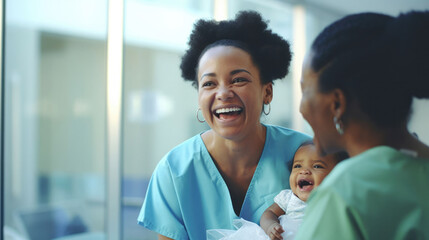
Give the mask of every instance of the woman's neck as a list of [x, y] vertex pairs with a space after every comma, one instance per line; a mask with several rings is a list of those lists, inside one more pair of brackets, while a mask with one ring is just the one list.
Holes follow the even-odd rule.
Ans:
[[361, 124], [350, 127], [344, 135], [345, 145], [346, 151], [352, 156], [359, 154], [371, 148], [378, 146], [388, 146], [398, 150], [402, 149], [406, 149], [418, 152], [419, 156], [425, 156], [429, 157], [429, 147], [421, 142], [412, 134], [408, 130], [406, 124], [399, 126], [386, 128], [375, 126], [368, 124]]
[[238, 139], [227, 139], [220, 136], [213, 131], [212, 130], [207, 132], [202, 136], [209, 152], [212, 157], [217, 164], [225, 167], [232, 168], [254, 167], [258, 162], [264, 147], [266, 135], [266, 127], [261, 124], [256, 129], [245, 136]]

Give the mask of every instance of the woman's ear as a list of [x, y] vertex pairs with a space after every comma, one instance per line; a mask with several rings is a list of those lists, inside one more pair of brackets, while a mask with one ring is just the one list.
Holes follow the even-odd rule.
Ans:
[[334, 89], [332, 93], [333, 98], [333, 102], [331, 108], [331, 110], [335, 118], [336, 117], [338, 119], [342, 119], [347, 107], [347, 100], [343, 90], [336, 88], [338, 89]]
[[273, 97], [273, 85], [270, 81], [270, 83], [268, 83], [264, 85], [263, 86], [263, 90], [264, 98], [263, 96], [264, 104], [267, 104], [271, 102]]

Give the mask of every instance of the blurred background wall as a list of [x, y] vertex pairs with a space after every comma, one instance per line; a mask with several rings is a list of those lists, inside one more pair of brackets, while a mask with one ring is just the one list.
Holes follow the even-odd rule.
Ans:
[[[271, 115], [261, 117], [263, 122], [284, 126], [312, 134], [311, 129], [299, 113], [300, 90], [299, 83], [302, 60], [314, 37], [328, 24], [346, 14], [364, 11], [376, 11], [394, 15], [409, 10], [429, 10], [429, 0], [175, 0], [116, 0], [123, 4], [122, 69], [121, 88], [115, 89], [121, 97], [120, 133], [116, 138], [120, 156], [117, 160], [119, 179], [112, 175], [109, 160], [111, 135], [109, 131], [108, 76], [108, 16], [109, 4], [107, 0], [4, 0], [4, 33], [2, 93], [2, 120], [3, 206], [2, 211], [3, 239], [58, 240], [77, 239], [156, 239], [156, 235], [135, 224], [145, 194], [147, 183], [157, 163], [170, 149], [184, 140], [206, 129], [208, 125], [200, 124], [195, 117], [197, 106], [197, 90], [180, 78], [179, 64], [194, 22], [199, 18], [232, 19], [239, 10], [255, 10], [261, 13], [272, 29], [291, 43], [294, 57], [290, 73], [286, 78], [275, 82]], [[422, 140], [429, 144], [429, 101], [414, 101], [414, 111], [409, 128], [417, 133]], [[109, 201], [120, 210], [118, 217], [112, 217]], [[112, 199], [108, 193], [113, 189], [119, 190], [117, 198]], [[117, 226], [117, 231], [112, 231], [109, 226]]]

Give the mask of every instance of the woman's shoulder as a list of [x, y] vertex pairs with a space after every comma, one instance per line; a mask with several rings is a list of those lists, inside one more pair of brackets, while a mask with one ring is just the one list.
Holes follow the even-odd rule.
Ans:
[[267, 128], [267, 132], [273, 137], [279, 139], [287, 139], [290, 141], [297, 141], [301, 142], [303, 140], [310, 140], [311, 138], [310, 136], [304, 133], [281, 126], [264, 124]]
[[209, 157], [208, 153], [202, 140], [200, 134], [198, 134], [184, 141], [173, 148], [168, 152], [164, 156], [160, 161], [157, 168], [167, 169], [176, 175], [182, 175], [190, 165], [194, 165], [194, 161], [201, 161], [205, 158]]
[[199, 151], [204, 144], [199, 133], [185, 140], [174, 147], [164, 156], [169, 157], [180, 155], [194, 153], [195, 151]]
[[[379, 146], [367, 150], [360, 154], [340, 162], [329, 174], [323, 181], [317, 190], [324, 191], [332, 191], [344, 197], [348, 197], [355, 200], [359, 196], [364, 196], [366, 192], [376, 191], [382, 185], [385, 191], [391, 190], [394, 191], [400, 185], [400, 181], [415, 181], [411, 179], [423, 177], [415, 172], [422, 172], [423, 165], [429, 166], [429, 161], [424, 161], [387, 146]], [[349, 189], [360, 189], [360, 191], [352, 191]], [[416, 179], [415, 183], [420, 182]], [[396, 176], [393, 178], [390, 176]]]
[[[339, 178], [347, 176], [351, 173], [357, 176], [366, 177], [370, 175], [375, 175], [379, 176], [380, 172], [387, 172], [391, 171], [396, 170], [403, 172], [402, 168], [404, 165], [423, 164], [428, 164], [429, 161], [421, 161], [417, 156], [413, 156], [413, 152], [403, 149], [399, 150], [386, 146], [378, 146], [367, 150], [355, 156], [345, 160], [338, 164], [330, 174]], [[363, 168], [366, 171], [362, 171]]]
[[271, 150], [271, 153], [279, 155], [284, 155], [285, 153], [294, 154], [298, 147], [304, 142], [311, 140], [311, 137], [308, 135], [291, 129], [279, 126], [271, 125], [266, 125], [267, 129], [267, 134], [266, 147]]

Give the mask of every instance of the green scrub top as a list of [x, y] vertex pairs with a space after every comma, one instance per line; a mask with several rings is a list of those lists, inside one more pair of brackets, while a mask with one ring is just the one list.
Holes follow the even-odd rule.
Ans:
[[337, 165], [331, 173], [326, 177], [322, 183], [310, 196], [304, 219], [295, 239], [300, 240], [304, 239], [309, 240], [324, 239], [328, 240], [337, 239], [399, 239], [429, 239], [429, 159], [414, 157], [386, 146], [379, 146], [366, 151]]
[[282, 189], [289, 188], [289, 171], [286, 163], [292, 160], [297, 149], [304, 141], [308, 141], [310, 137], [304, 134], [282, 127], [266, 125], [266, 140], [262, 154], [246, 194], [239, 217], [235, 214], [227, 186], [215, 165], [202, 139], [200, 134], [184, 142], [172, 150], [160, 161], [151, 178], [148, 189], [138, 220], [139, 224], [162, 235], [178, 240], [190, 239], [195, 240], [206, 240], [206, 229], [233, 229], [233, 219], [242, 218], [246, 220], [258, 223], [264, 210], [272, 204], [274, 198]]

